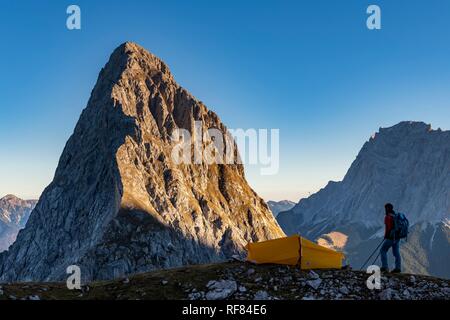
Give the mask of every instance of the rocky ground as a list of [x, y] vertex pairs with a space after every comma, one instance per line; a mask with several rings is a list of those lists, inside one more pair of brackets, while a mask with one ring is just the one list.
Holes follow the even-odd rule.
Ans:
[[64, 283], [24, 283], [0, 285], [0, 299], [25, 300], [70, 299], [105, 299], [122, 300], [165, 299], [210, 300], [226, 299], [247, 300], [265, 300], [269, 299], [282, 300], [288, 299], [311, 300], [338, 300], [342, 299], [359, 300], [371, 299], [396, 300], [434, 300], [439, 299], [450, 300], [450, 281], [431, 277], [405, 274], [394, 275], [388, 274], [381, 276], [381, 290], [369, 290], [365, 284], [369, 275], [363, 272], [348, 270], [326, 270], [304, 271], [294, 267], [271, 265], [256, 265], [235, 261], [226, 263], [202, 265], [150, 272], [112, 281], [96, 282], [82, 286], [81, 290], [68, 290]]

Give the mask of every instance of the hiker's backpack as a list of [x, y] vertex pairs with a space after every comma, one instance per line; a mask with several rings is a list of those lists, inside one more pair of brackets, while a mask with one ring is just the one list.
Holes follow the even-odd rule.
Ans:
[[402, 239], [407, 238], [408, 234], [409, 225], [409, 221], [403, 213], [397, 212], [394, 216], [394, 221], [395, 239]]

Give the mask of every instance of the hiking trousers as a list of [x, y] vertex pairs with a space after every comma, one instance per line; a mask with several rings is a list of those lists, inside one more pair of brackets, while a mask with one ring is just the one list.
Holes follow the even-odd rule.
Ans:
[[387, 254], [388, 250], [392, 247], [392, 251], [395, 258], [395, 269], [401, 270], [401, 266], [400, 245], [400, 240], [395, 240], [385, 239], [385, 240], [380, 250], [381, 259], [382, 265], [382, 267], [388, 269], [388, 263]]

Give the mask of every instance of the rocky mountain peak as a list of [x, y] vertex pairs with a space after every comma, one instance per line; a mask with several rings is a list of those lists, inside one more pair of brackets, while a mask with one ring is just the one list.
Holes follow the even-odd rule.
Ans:
[[10, 194], [9, 194], [5, 196], [1, 198], [0, 197], [0, 201], [6, 201], [10, 202], [14, 201], [18, 201], [22, 200], [14, 195]]
[[24, 207], [30, 207], [37, 202], [35, 201], [37, 200], [23, 200], [12, 194], [8, 194], [0, 199], [0, 216], [4, 216], [9, 215], [17, 208]]
[[173, 81], [173, 76], [168, 67], [162, 60], [134, 42], [125, 42], [116, 48], [111, 55], [110, 59], [105, 68], [109, 71], [113, 70], [117, 73], [123, 72], [126, 70], [139, 70], [148, 75], [153, 75], [160, 74], [161, 77], [167, 80], [172, 79]]
[[[0, 280], [56, 280], [64, 277], [66, 267], [75, 264], [81, 267], [83, 280], [108, 279], [131, 273], [191, 264], [219, 261], [235, 254], [244, 254], [247, 242], [276, 238], [284, 235], [264, 201], [254, 192], [245, 180], [243, 166], [236, 160], [230, 163], [175, 163], [172, 158], [172, 151], [178, 142], [171, 139], [174, 129], [187, 129], [191, 134], [198, 125], [203, 133], [212, 128], [219, 130], [225, 138], [229, 133], [218, 116], [176, 83], [168, 68], [161, 60], [138, 45], [127, 42], [115, 49], [99, 76], [90, 98], [60, 158], [53, 182], [44, 191], [24, 230], [20, 232], [14, 245], [0, 257]], [[212, 143], [212, 138], [206, 134], [200, 149]]]
[[36, 204], [37, 200], [23, 200], [11, 194], [10, 194], [0, 199], [0, 252], [6, 250], [14, 241], [20, 229], [24, 227], [32, 210]]
[[380, 145], [383, 147], [408, 147], [412, 141], [426, 141], [432, 139], [434, 140], [439, 139], [448, 139], [450, 136], [450, 131], [444, 131], [439, 128], [439, 129], [434, 130], [431, 125], [423, 122], [407, 121], [403, 121], [391, 127], [382, 128], [370, 138], [369, 142], [363, 150], [370, 146], [375, 146]]
[[397, 131], [410, 131], [408, 132], [415, 131], [428, 131], [432, 129], [432, 128], [431, 124], [426, 124], [425, 122], [417, 121], [402, 121], [390, 127], [380, 128], [381, 131], [388, 131], [392, 132]]

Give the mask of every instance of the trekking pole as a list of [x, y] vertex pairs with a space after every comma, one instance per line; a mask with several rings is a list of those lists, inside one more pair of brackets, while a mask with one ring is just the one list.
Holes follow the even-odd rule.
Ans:
[[[379, 248], [384, 242], [385, 239], [384, 238], [381, 242], [375, 249], [369, 257], [364, 263], [361, 267], [360, 270], [364, 270], [363, 269], [367, 263], [372, 257]], [[377, 257], [378, 259], [378, 256]]]
[[373, 265], [374, 265], [381, 253], [380, 251], [374, 260], [372, 264]]

